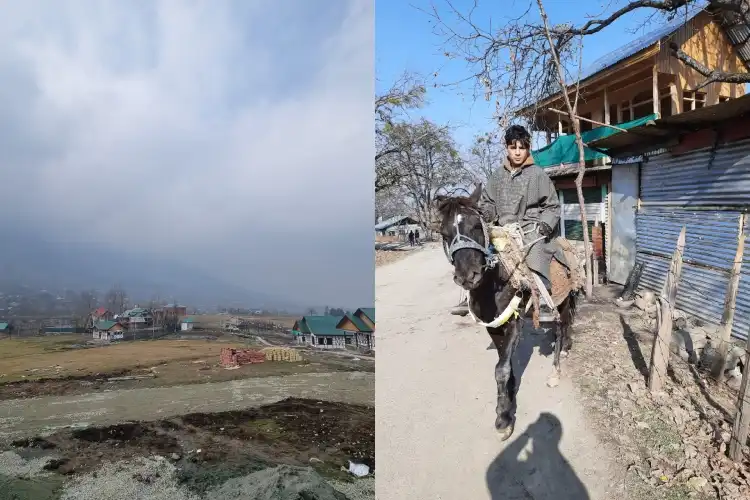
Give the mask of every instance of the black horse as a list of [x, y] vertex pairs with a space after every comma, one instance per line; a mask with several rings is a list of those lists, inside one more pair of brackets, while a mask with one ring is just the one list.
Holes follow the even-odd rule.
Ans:
[[[511, 362], [512, 356], [519, 340], [522, 327], [524, 305], [531, 299], [529, 292], [523, 292], [511, 286], [510, 277], [503, 265], [489, 265], [491, 257], [488, 228], [482, 219], [478, 204], [482, 189], [480, 184], [470, 197], [437, 197], [438, 210], [442, 217], [440, 230], [448, 257], [454, 267], [454, 282], [468, 291], [470, 310], [475, 319], [485, 324], [499, 356], [495, 369], [495, 377], [497, 385], [496, 428], [502, 440], [506, 440], [512, 435], [515, 421], [516, 399], [516, 383]], [[572, 345], [570, 329], [574, 319], [579, 290], [572, 290], [557, 308], [558, 313], [554, 352], [553, 371], [546, 383], [552, 388], [559, 383], [561, 352], [567, 353]], [[501, 318], [509, 317], [506, 322]]]

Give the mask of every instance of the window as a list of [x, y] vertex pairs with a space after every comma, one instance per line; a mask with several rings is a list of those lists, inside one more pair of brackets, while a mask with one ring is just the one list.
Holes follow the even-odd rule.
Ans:
[[629, 102], [626, 102], [622, 104], [622, 123], [631, 121], [631, 118], [629, 106]]
[[324, 344], [324, 340], [325, 339], [321, 338], [316, 339], [318, 340], [318, 345], [322, 345]]
[[[579, 120], [581, 132], [584, 132], [592, 130], [593, 126], [594, 125], [590, 122], [585, 120]], [[582, 119], [583, 118], [590, 120], [592, 119], [592, 114], [590, 113], [585, 113], [587, 114], [580, 115]]]
[[302, 343], [306, 343], [306, 338], [307, 337], [303, 336], [301, 338]]
[[[565, 204], [563, 208], [565, 215], [565, 238], [569, 240], [582, 241], [583, 239], [582, 225], [580, 219], [580, 212], [578, 202], [578, 198], [576, 189], [564, 189], [560, 191]], [[588, 187], [582, 189], [587, 211], [590, 241], [592, 241], [592, 229], [594, 225], [596, 214], [592, 212], [591, 205], [603, 203], [601, 187]]]
[[347, 345], [351, 345], [352, 343], [352, 338], [347, 336], [346, 338], [345, 336], [345, 344]]
[[702, 92], [693, 92], [683, 91], [683, 112], [685, 112], [701, 108], [705, 106], [706, 102], [706, 94]]
[[332, 345], [333, 343], [333, 339], [331, 337], [327, 337], [326, 340], [326, 345]]
[[633, 115], [631, 119], [633, 120], [645, 117], [653, 113], [653, 94], [649, 91], [645, 91], [636, 95], [631, 101], [632, 111]]
[[609, 106], [609, 113], [610, 123], [613, 124], [618, 123], [619, 118], [618, 117], [617, 105], [615, 104]]
[[667, 117], [672, 115], [672, 98], [670, 88], [666, 87], [667, 88], [663, 88], [659, 91], [660, 101], [660, 109], [659, 109], [661, 118]]

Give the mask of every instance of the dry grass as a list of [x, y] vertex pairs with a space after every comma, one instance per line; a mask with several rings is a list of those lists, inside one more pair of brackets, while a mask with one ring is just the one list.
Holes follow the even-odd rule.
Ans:
[[234, 315], [195, 315], [192, 317], [196, 320], [196, 324], [202, 328], [207, 329], [214, 329], [219, 330], [226, 321], [233, 317], [236, 317], [244, 320], [262, 322], [272, 322], [285, 328], [290, 329], [298, 318], [291, 316], [256, 316]]
[[162, 340], [129, 342], [114, 345], [85, 348], [71, 348], [72, 344], [84, 342], [81, 336], [60, 336], [29, 339], [9, 339], [2, 342], [3, 355], [0, 359], [0, 382], [8, 382], [18, 380], [32, 380], [40, 378], [53, 378], [110, 372], [157, 364], [165, 362], [217, 357], [222, 347], [233, 346], [242, 347], [241, 343], [223, 343], [200, 340]]

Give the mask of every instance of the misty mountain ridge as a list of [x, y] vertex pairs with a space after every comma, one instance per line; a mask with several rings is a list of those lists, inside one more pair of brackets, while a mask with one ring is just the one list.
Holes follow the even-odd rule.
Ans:
[[0, 291], [9, 291], [23, 287], [39, 290], [61, 291], [66, 289], [80, 291], [96, 289], [102, 295], [115, 285], [122, 286], [132, 302], [142, 301], [146, 302], [155, 297], [168, 302], [174, 302], [202, 309], [214, 309], [218, 306], [287, 311], [291, 313], [303, 313], [309, 306], [240, 287], [229, 283], [165, 258], [148, 256], [137, 256], [95, 246], [66, 243], [50, 243], [32, 235], [6, 231], [0, 249]]

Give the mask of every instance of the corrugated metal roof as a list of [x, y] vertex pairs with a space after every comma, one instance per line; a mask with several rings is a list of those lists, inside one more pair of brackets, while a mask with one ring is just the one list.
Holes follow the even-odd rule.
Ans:
[[582, 71], [581, 80], [587, 79], [604, 70], [649, 47], [674, 32], [687, 22], [691, 20], [704, 10], [704, 2], [699, 2], [701, 5], [690, 10], [687, 14], [681, 13], [677, 14], [672, 21], [665, 24], [659, 28], [640, 37], [617, 49], [603, 56], [596, 60]]
[[726, 34], [746, 68], [750, 70], [750, 27], [742, 21], [742, 17], [730, 12], [723, 12], [721, 16], [721, 24]]
[[392, 226], [396, 225], [406, 220], [410, 221], [412, 223], [418, 223], [415, 219], [409, 216], [403, 215], [392, 217], [386, 220], [375, 225], [375, 231], [381, 231], [387, 229]]
[[340, 320], [336, 327], [341, 329], [341, 325], [345, 319], [349, 319], [355, 326], [360, 332], [371, 333], [372, 329], [368, 326], [359, 318], [348, 312], [345, 317]]
[[375, 315], [375, 308], [359, 308], [361, 309], [357, 309], [374, 323], [376, 322]]
[[630, 129], [626, 132], [617, 133], [601, 139], [591, 141], [586, 144], [590, 147], [608, 150], [610, 156], [632, 155], [653, 149], [654, 141], [665, 141], [675, 137], [689, 129], [697, 129], [743, 116], [750, 113], [750, 93], [746, 95], [721, 103], [671, 116], [657, 120], [651, 123]]
[[338, 329], [337, 326], [343, 317], [343, 316], [322, 315], [320, 316], [305, 316], [303, 320], [312, 334], [320, 336], [336, 336], [351, 335], [351, 333]]

